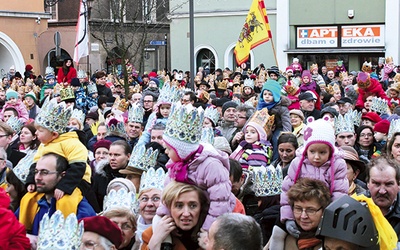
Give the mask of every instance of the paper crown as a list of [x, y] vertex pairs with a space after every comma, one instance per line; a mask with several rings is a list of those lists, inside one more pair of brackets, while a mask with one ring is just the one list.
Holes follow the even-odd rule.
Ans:
[[274, 167], [272, 164], [266, 167], [262, 166], [258, 167], [250, 167], [250, 175], [254, 183], [253, 188], [256, 197], [261, 197], [277, 195], [281, 194], [282, 190], [282, 186], [283, 178], [282, 170], [280, 166]]
[[122, 188], [118, 190], [119, 191], [113, 189], [104, 197], [103, 208], [103, 213], [110, 211], [114, 209], [118, 209], [125, 208], [130, 210], [133, 214], [137, 214], [138, 210], [138, 202], [136, 197], [136, 193], [131, 191], [129, 193], [126, 189]]
[[204, 117], [209, 119], [213, 122], [214, 126], [218, 126], [219, 116], [220, 118], [218, 110], [212, 107], [207, 107], [204, 112]]
[[292, 95], [292, 96], [296, 95], [299, 91], [299, 87], [295, 84], [294, 85], [293, 81], [289, 81], [284, 87], [284, 89], [288, 95]]
[[388, 133], [388, 141], [390, 140], [395, 133], [400, 132], [400, 119], [396, 119], [398, 120], [392, 120], [390, 123], [390, 125]]
[[318, 64], [312, 64], [310, 68], [310, 72], [311, 72], [315, 69], [319, 70], [318, 69]]
[[45, 214], [40, 222], [40, 228], [38, 238], [37, 249], [43, 250], [72, 249], [79, 249], [84, 230], [84, 225], [83, 221], [79, 223], [75, 214], [70, 214], [64, 221], [64, 217], [61, 211], [57, 210], [49, 219], [48, 213]]
[[112, 107], [114, 109], [120, 110], [120, 111], [124, 112], [128, 109], [129, 105], [129, 101], [128, 103], [123, 97], [122, 99], [118, 96], [117, 96]]
[[6, 124], [7, 123], [9, 125], [16, 134], [20, 133], [22, 126], [24, 125], [23, 122], [18, 119], [18, 117], [12, 116], [7, 120]]
[[255, 111], [255, 112], [248, 122], [253, 122], [261, 126], [267, 134], [271, 131], [274, 124], [275, 118], [275, 116], [274, 115], [270, 115], [268, 114], [268, 110], [267, 108], [263, 108], [263, 109]]
[[372, 72], [372, 63], [370, 62], [365, 61], [362, 66], [362, 72], [364, 72], [368, 73]]
[[86, 72], [83, 70], [78, 70], [77, 74], [77, 78], [81, 79], [82, 78], [86, 78]]
[[340, 81], [342, 81], [346, 78], [348, 78], [348, 73], [343, 71], [339, 73]]
[[249, 79], [245, 79], [244, 81], [243, 88], [245, 87], [249, 87], [253, 89], [254, 89], [254, 82], [253, 80], [248, 78]]
[[85, 115], [82, 110], [77, 109], [73, 109], [70, 119], [72, 119], [73, 118], [78, 120], [82, 126], [83, 128], [85, 120]]
[[88, 94], [98, 93], [97, 87], [96, 84], [88, 84], [87, 87]]
[[370, 110], [375, 112], [379, 114], [387, 114], [388, 112], [388, 104], [386, 100], [378, 97], [373, 97], [371, 106]]
[[49, 100], [49, 98], [47, 98], [44, 103], [41, 110], [37, 115], [35, 121], [36, 124], [49, 130], [53, 132], [64, 133], [66, 130], [67, 125], [72, 113], [72, 108], [71, 106], [67, 108], [65, 102], [57, 103], [56, 99]]
[[25, 184], [26, 183], [26, 179], [29, 174], [30, 166], [33, 164], [34, 160], [34, 154], [37, 152], [35, 151], [30, 151], [25, 157], [21, 159], [18, 163], [12, 170], [17, 177], [21, 182]]
[[362, 89], [368, 88], [371, 84], [370, 76], [369, 73], [364, 72], [360, 72], [357, 77], [357, 84], [359, 88], [364, 88]]
[[145, 190], [149, 189], [153, 189], [163, 190], [164, 186], [164, 182], [167, 175], [161, 167], [156, 170], [152, 167], [148, 169], [148, 171], [143, 173], [141, 177], [139, 192], [139, 193]]
[[138, 84], [134, 85], [136, 86], [131, 86], [129, 87], [130, 93], [141, 93], [142, 90], [140, 85]]
[[233, 86], [233, 94], [242, 94], [242, 87], [239, 85], [235, 85], [237, 86]]
[[355, 133], [354, 125], [355, 126], [359, 126], [361, 122], [361, 117], [362, 113], [355, 110], [354, 111], [350, 111], [345, 114], [344, 116], [340, 114], [335, 118], [335, 122], [334, 126], [335, 130], [335, 135], [337, 135], [341, 133]]
[[189, 143], [199, 143], [201, 136], [201, 131], [204, 119], [204, 110], [200, 107], [196, 109], [192, 107], [188, 106], [184, 106], [177, 102], [172, 107], [171, 112], [167, 121], [166, 128], [164, 132], [164, 135]]
[[75, 97], [73, 89], [71, 87], [68, 87], [60, 89], [60, 96], [62, 101], [70, 99], [75, 99]]
[[133, 104], [130, 108], [128, 114], [128, 122], [139, 123], [143, 123], [143, 119], [144, 111], [143, 107], [137, 104]]
[[129, 166], [143, 171], [147, 171], [150, 167], [154, 167], [156, 164], [159, 151], [158, 150], [154, 150], [151, 147], [147, 149], [144, 145], [139, 145], [137, 144], [133, 149], [127, 166]]
[[214, 143], [214, 129], [209, 127], [207, 127], [202, 129], [202, 135], [200, 141], [206, 143], [213, 145]]
[[108, 122], [107, 120], [106, 125], [107, 135], [114, 134], [124, 137], [126, 136], [125, 126], [124, 121], [119, 120], [113, 117]]
[[45, 75], [52, 74], [54, 75], [55, 71], [54, 73], [54, 68], [49, 66], [47, 66], [45, 70]]
[[175, 86], [170, 86], [169, 84], [165, 84], [160, 91], [160, 94], [157, 101], [157, 104], [171, 104], [180, 100], [181, 96], [181, 94], [177, 87]]
[[388, 56], [387, 58], [386, 56], [386, 64], [392, 63], [393, 61], [393, 57], [392, 56]]

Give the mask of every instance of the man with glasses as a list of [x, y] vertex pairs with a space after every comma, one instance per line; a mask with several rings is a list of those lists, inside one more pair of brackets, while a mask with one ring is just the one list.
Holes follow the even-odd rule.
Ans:
[[181, 99], [181, 104], [184, 105], [190, 105], [188, 104], [192, 105], [196, 102], [197, 98], [193, 91], [187, 91], [187, 93], [186, 91]]
[[[57, 185], [65, 175], [68, 165], [68, 161], [63, 157], [54, 153], [50, 153], [43, 156], [38, 161], [34, 173], [36, 188], [36, 192], [28, 193], [22, 198], [20, 206], [15, 213], [21, 223], [25, 225], [28, 233], [34, 235], [38, 235], [39, 228], [39, 224], [43, 217], [47, 212], [50, 216], [57, 210], [63, 211], [64, 207], [57, 205], [57, 201], [54, 197], [54, 193]], [[78, 219], [96, 215], [94, 210], [85, 198], [82, 198], [76, 209], [76, 214]], [[68, 213], [63, 216], [68, 216]]]
[[230, 144], [232, 151], [234, 151], [242, 140], [244, 139], [244, 134], [242, 130], [248, 119], [252, 116], [255, 111], [254, 107], [243, 104], [240, 104], [240, 105], [236, 107], [237, 115], [234, 124], [236, 128], [233, 138]]
[[149, 92], [146, 92], [143, 96], [143, 107], [145, 111], [144, 113], [143, 120], [143, 126], [146, 126], [147, 121], [149, 117], [153, 111], [153, 107], [157, 100], [157, 97]]

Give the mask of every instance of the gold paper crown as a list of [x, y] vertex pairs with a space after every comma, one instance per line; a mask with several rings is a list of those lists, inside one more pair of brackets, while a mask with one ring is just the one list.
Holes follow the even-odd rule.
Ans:
[[250, 175], [252, 180], [254, 184], [253, 189], [256, 197], [261, 197], [278, 195], [282, 193], [282, 189], [283, 175], [282, 170], [280, 166], [274, 167], [272, 164], [266, 167], [262, 166], [258, 167], [249, 167], [250, 171]]
[[339, 85], [340, 84], [335, 83], [333, 86], [333, 93], [341, 92]]
[[225, 90], [227, 89], [228, 81], [224, 79], [225, 80], [217, 81], [217, 83], [216, 83], [219, 90]]
[[142, 90], [140, 85], [138, 84], [134, 85], [136, 86], [130, 86], [130, 93], [141, 93]]
[[292, 95], [292, 96], [296, 94], [299, 90], [299, 88], [296, 84], [292, 84], [292, 81], [289, 81], [284, 87], [285, 90], [288, 95]]
[[75, 97], [73, 89], [71, 87], [68, 87], [60, 89], [60, 96], [62, 101], [64, 101], [70, 99], [75, 99]]
[[399, 83], [400, 81], [400, 73], [396, 73], [396, 74], [393, 79], [393, 80], [395, 83]]
[[326, 92], [329, 94], [333, 95], [334, 93], [333, 85], [329, 84], [328, 85], [326, 88]]
[[342, 81], [346, 78], [348, 78], [348, 73], [343, 71], [339, 73], [340, 81]]
[[124, 112], [128, 109], [129, 105], [129, 101], [128, 103], [123, 97], [122, 99], [118, 96], [117, 96], [114, 103], [112, 108], [115, 109], [117, 109], [123, 112]]
[[393, 57], [389, 56], [387, 57], [386, 58], [386, 64], [392, 63], [393, 61]]
[[372, 63], [370, 62], [365, 61], [362, 66], [362, 71], [365, 72], [369, 73], [372, 72]]
[[274, 124], [275, 119], [275, 115], [269, 115], [268, 110], [267, 108], [264, 108], [260, 110], [257, 110], [249, 120], [249, 124], [251, 122], [253, 122], [261, 126], [268, 135], [270, 131], [271, 131]]
[[314, 63], [316, 64], [312, 64], [310, 68], [311, 74], [312, 72], [315, 68], [318, 70], [318, 64]]
[[242, 87], [240, 85], [237, 85], [233, 86], [233, 94], [242, 94]]
[[223, 79], [230, 79], [229, 73], [225, 72], [223, 74]]

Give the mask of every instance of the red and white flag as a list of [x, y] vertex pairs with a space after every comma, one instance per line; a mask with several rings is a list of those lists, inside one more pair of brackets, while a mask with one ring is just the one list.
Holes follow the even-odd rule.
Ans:
[[80, 58], [87, 56], [89, 54], [88, 39], [89, 34], [88, 33], [88, 16], [87, 5], [86, 0], [80, 0], [80, 8], [78, 20], [76, 28], [77, 32], [75, 45], [74, 54], [74, 62], [79, 63]]

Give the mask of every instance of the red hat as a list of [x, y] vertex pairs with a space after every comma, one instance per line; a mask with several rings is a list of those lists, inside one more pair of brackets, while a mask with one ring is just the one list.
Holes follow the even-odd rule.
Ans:
[[104, 237], [110, 241], [118, 248], [121, 244], [123, 240], [122, 235], [122, 233], [119, 227], [109, 219], [103, 216], [94, 216], [90, 217], [87, 217], [82, 219], [84, 222], [84, 231], [87, 232], [93, 232], [98, 234]]
[[112, 142], [108, 140], [100, 140], [96, 142], [93, 146], [93, 153], [95, 153], [98, 148], [105, 148], [109, 149]]
[[390, 125], [390, 122], [387, 120], [382, 120], [380, 121], [374, 125], [374, 132], [379, 132], [384, 134], [388, 134], [389, 129]]
[[25, 68], [25, 71], [31, 71], [33, 68], [33, 66], [29, 64], [27, 64]]
[[367, 113], [362, 115], [362, 119], [367, 119], [375, 123], [377, 123], [383, 119], [376, 113], [374, 112], [367, 112]]
[[148, 75], [149, 78], [156, 78], [157, 77], [157, 73], [152, 71], [152, 73], [151, 71]]

